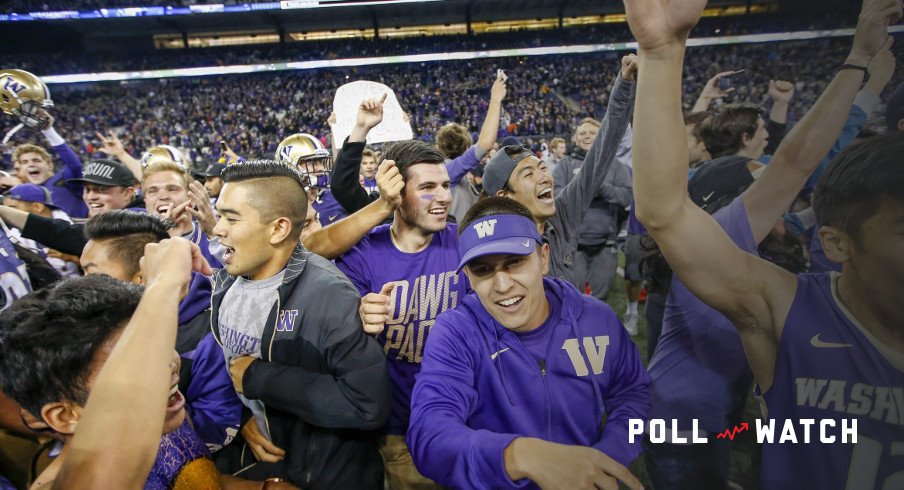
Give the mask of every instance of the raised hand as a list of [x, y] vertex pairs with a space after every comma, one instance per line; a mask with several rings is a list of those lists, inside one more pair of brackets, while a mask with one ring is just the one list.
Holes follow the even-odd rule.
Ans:
[[365, 333], [374, 335], [382, 332], [389, 318], [391, 305], [390, 304], [391, 294], [395, 284], [393, 281], [384, 285], [381, 289], [379, 293], [369, 293], [362, 298], [359, 308], [359, 312], [362, 322], [362, 326]]
[[210, 267], [196, 244], [182, 238], [170, 238], [157, 243], [146, 244], [144, 254], [140, 260], [140, 266], [142, 277], [147, 288], [157, 284], [162, 284], [168, 287], [173, 287], [186, 292], [193, 270], [209, 276], [212, 272]]
[[189, 197], [191, 205], [185, 209], [197, 220], [202, 231], [209, 236], [213, 236], [213, 230], [217, 223], [217, 219], [210, 203], [209, 195], [205, 187], [200, 182], [194, 181], [189, 186]]
[[359, 107], [356, 124], [360, 127], [368, 131], [381, 123], [383, 119], [383, 105], [388, 95], [385, 92], [380, 99], [369, 99], [362, 101]]
[[628, 54], [622, 58], [621, 63], [621, 73], [622, 79], [627, 81], [631, 81], [635, 80], [637, 73], [637, 58], [636, 54]]
[[380, 197], [388, 203], [393, 210], [397, 209], [402, 203], [401, 193], [405, 185], [404, 180], [394, 161], [392, 160], [383, 160], [378, 169], [375, 176]]
[[795, 87], [793, 83], [787, 81], [777, 80], [770, 80], [769, 84], [768, 93], [769, 97], [774, 101], [778, 103], [784, 103], [786, 104], [790, 102], [795, 92]]
[[678, 44], [683, 45], [690, 31], [700, 19], [707, 0], [624, 0], [629, 26], [641, 50], [653, 51], [664, 46]]
[[491, 89], [491, 101], [500, 102], [504, 99], [507, 93], [507, 76], [501, 69], [497, 71], [497, 76], [495, 80]]
[[888, 39], [888, 26], [896, 23], [902, 18], [902, 8], [899, 0], [864, 0], [855, 33], [853, 45], [848, 63], [865, 67], [886, 44]]
[[886, 44], [874, 57], [869, 63], [868, 68], [870, 76], [863, 90], [879, 96], [894, 74], [896, 63], [895, 55], [890, 50], [894, 38], [888, 37]]
[[101, 132], [96, 132], [96, 135], [103, 145], [97, 149], [99, 151], [113, 157], [117, 157], [125, 153], [124, 146], [118, 136], [111, 131], [109, 131], [107, 136], [104, 136]]

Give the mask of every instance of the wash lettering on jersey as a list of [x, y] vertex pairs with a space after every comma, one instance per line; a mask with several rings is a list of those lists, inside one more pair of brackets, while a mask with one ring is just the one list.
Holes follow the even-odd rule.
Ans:
[[388, 359], [419, 364], [423, 358], [423, 349], [426, 338], [435, 323], [436, 317], [441, 313], [458, 305], [459, 301], [458, 293], [459, 275], [453, 270], [441, 273], [417, 276], [413, 281], [404, 280], [396, 281], [390, 296], [391, 312], [382, 336], [384, 352]]

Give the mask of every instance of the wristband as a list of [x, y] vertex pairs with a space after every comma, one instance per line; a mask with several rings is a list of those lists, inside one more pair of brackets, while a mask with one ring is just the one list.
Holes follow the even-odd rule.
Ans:
[[869, 81], [869, 71], [867, 67], [858, 65], [850, 64], [843, 64], [837, 69], [836, 73], [849, 69], [862, 71], [864, 74], [864, 82]]

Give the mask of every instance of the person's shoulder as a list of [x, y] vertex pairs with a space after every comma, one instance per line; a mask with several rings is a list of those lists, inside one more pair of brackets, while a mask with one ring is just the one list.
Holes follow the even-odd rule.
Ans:
[[314, 253], [309, 253], [306, 262], [302, 275], [305, 278], [309, 281], [317, 281], [317, 287], [325, 289], [319, 291], [318, 295], [324, 295], [328, 291], [333, 291], [347, 288], [355, 289], [345, 274], [332, 262], [321, 256]]

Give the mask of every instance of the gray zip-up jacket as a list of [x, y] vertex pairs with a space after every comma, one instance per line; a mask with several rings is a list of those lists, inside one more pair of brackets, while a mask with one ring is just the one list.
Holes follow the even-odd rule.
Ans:
[[[261, 340], [261, 358], [250, 365], [243, 375], [244, 394], [247, 398], [261, 400], [265, 406], [266, 422], [274, 444], [286, 451], [284, 473], [268, 476], [280, 476], [305, 489], [351, 488], [382, 489], [383, 473], [382, 461], [377, 449], [376, 430], [383, 426], [389, 416], [391, 387], [382, 350], [376, 341], [362, 331], [358, 309], [360, 296], [350, 281], [329, 261], [306, 250], [299, 243], [287, 264], [283, 281], [278, 290], [278, 298], [270, 312]], [[221, 269], [213, 276], [213, 295], [211, 301], [211, 329], [218, 343], [222, 344], [217, 323], [220, 307], [227, 291], [237, 279]], [[258, 463], [249, 449], [241, 452], [241, 460], [230, 463], [248, 474], [255, 474], [251, 468]], [[251, 412], [246, 411], [243, 426]]]
[[551, 247], [549, 274], [573, 283], [577, 280], [574, 268], [574, 255], [577, 250], [582, 222], [592, 202], [601, 189], [619, 148], [619, 144], [633, 115], [635, 83], [631, 81], [623, 81], [620, 74], [613, 87], [606, 113], [597, 136], [588, 152], [583, 164], [568, 184], [555, 194], [556, 213], [546, 221], [545, 234]]
[[[582, 223], [579, 239], [579, 245], [601, 245], [608, 240], [615, 240], [618, 233], [617, 212], [629, 205], [632, 199], [632, 181], [630, 172], [626, 166], [618, 161], [613, 161], [610, 166], [601, 188], [591, 203]], [[557, 195], [575, 177], [585, 161], [585, 153], [577, 148], [562, 160], [553, 173], [555, 191]]]

